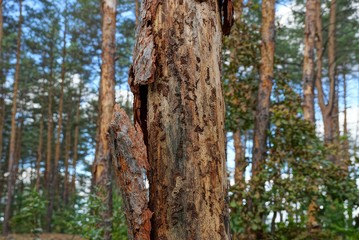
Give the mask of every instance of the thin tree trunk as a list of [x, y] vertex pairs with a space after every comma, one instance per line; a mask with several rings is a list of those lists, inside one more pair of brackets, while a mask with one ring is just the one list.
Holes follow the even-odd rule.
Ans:
[[319, 0], [307, 0], [306, 5], [305, 25], [304, 46], [304, 52], [303, 75], [303, 94], [304, 96], [303, 103], [304, 119], [310, 121], [314, 126], [315, 122], [314, 99], [315, 74], [314, 63], [314, 53], [316, 33], [316, 8], [317, 4], [315, 3]]
[[[5, 115], [5, 100], [4, 102], [5, 96], [4, 86], [5, 80], [5, 76], [3, 70], [4, 66], [3, 62], [3, 52], [2, 48], [3, 42], [3, 17], [2, 8], [3, 0], [0, 0], [0, 175], [4, 174], [1, 172], [3, 167], [2, 165], [3, 161], [1, 161], [2, 157], [3, 143], [3, 131]], [[3, 193], [1, 192], [0, 192], [1, 195]], [[0, 177], [1, 181], [2, 177]]]
[[36, 182], [35, 187], [38, 192], [40, 188], [40, 181], [41, 179], [40, 170], [42, 158], [43, 134], [43, 115], [41, 115], [39, 131], [39, 138], [37, 152], [36, 169]]
[[145, 17], [140, 22], [130, 82], [135, 98], [134, 109], [135, 123], [140, 124], [144, 135], [144, 141], [148, 148], [148, 158], [151, 167], [148, 176], [150, 187], [149, 209], [153, 212], [151, 239], [229, 239], [228, 211], [226, 202], [227, 188], [225, 157], [224, 108], [221, 84], [221, 47], [222, 39], [219, 4], [217, 0], [201, 1], [164, 1], [151, 0], [143, 2], [141, 15]]
[[[51, 232], [52, 210], [53, 208], [50, 200], [52, 188], [52, 161], [52, 146], [53, 124], [53, 116], [52, 107], [53, 97], [52, 93], [53, 75], [54, 50], [54, 46], [51, 40], [50, 53], [50, 72], [49, 76], [48, 95], [48, 112], [47, 135], [47, 147], [46, 166], [45, 179], [46, 183], [47, 195], [49, 203], [47, 207], [47, 211], [45, 229], [47, 232]], [[55, 27], [52, 25], [52, 40], [54, 37], [55, 31]]]
[[[261, 34], [262, 38], [261, 55], [260, 78], [258, 93], [258, 98], [254, 124], [253, 148], [252, 157], [252, 196], [259, 199], [254, 199], [254, 201], [250, 201], [250, 208], [255, 215], [255, 219], [262, 219], [264, 213], [261, 209], [263, 208], [254, 204], [260, 202], [261, 195], [264, 190], [264, 180], [259, 177], [263, 165], [265, 160], [267, 149], [266, 143], [269, 120], [270, 98], [272, 87], [274, 61], [275, 33], [275, 27], [274, 23], [275, 17], [275, 0], [263, 0], [262, 5], [262, 21]], [[255, 234], [257, 239], [262, 239], [262, 226]], [[253, 232], [253, 229], [248, 231]]]
[[8, 170], [9, 174], [8, 178], [6, 207], [5, 208], [3, 226], [3, 234], [6, 235], [9, 233], [9, 223], [11, 211], [11, 206], [14, 189], [13, 183], [15, 182], [16, 174], [15, 170], [16, 170], [15, 154], [16, 140], [16, 124], [17, 102], [18, 89], [20, 73], [21, 49], [22, 22], [22, 0], [19, 0], [19, 6], [20, 12], [18, 26], [17, 48], [16, 59], [16, 66], [14, 79], [13, 98], [12, 110], [11, 125], [11, 130], [9, 151]]
[[350, 164], [349, 143], [349, 135], [347, 123], [347, 86], [346, 73], [346, 69], [343, 69], [343, 93], [344, 113], [343, 132], [344, 136], [343, 149], [343, 160], [346, 166], [344, 167], [348, 170], [346, 171], [350, 170], [348, 169]]
[[240, 192], [244, 191], [245, 187], [245, 170], [247, 165], [245, 157], [245, 149], [242, 143], [240, 130], [237, 130], [237, 131], [233, 133], [234, 146], [235, 154], [235, 173], [234, 177], [236, 186], [238, 186], [239, 190], [239, 192]]
[[71, 124], [70, 115], [71, 115], [70, 113], [67, 120], [65, 138], [65, 145], [64, 164], [65, 168], [64, 185], [63, 196], [63, 200], [66, 206], [68, 204], [69, 190], [69, 161], [70, 155], [71, 135]]
[[94, 166], [94, 184], [95, 182], [97, 196], [102, 200], [106, 208], [101, 214], [102, 220], [101, 226], [104, 228], [104, 239], [111, 239], [112, 219], [112, 192], [111, 169], [111, 158], [110, 149], [106, 137], [108, 128], [111, 121], [115, 98], [115, 90], [114, 86], [115, 80], [115, 43], [116, 21], [116, 0], [102, 0], [103, 17], [102, 28], [102, 59], [100, 97], [101, 97], [100, 104], [100, 119], [98, 149]]
[[79, 133], [80, 112], [80, 107], [82, 91], [82, 86], [80, 82], [80, 91], [78, 100], [76, 108], [76, 115], [75, 124], [74, 137], [73, 154], [73, 158], [72, 163], [73, 171], [71, 187], [71, 191], [74, 195], [76, 191], [76, 173], [77, 167], [78, 153]]
[[[53, 183], [50, 199], [50, 204], [52, 207], [54, 206], [55, 196], [58, 192], [58, 171], [58, 167], [60, 158], [61, 140], [61, 135], [63, 120], [63, 108], [64, 88], [65, 84], [66, 68], [66, 56], [67, 52], [66, 48], [67, 24], [67, 20], [65, 16], [65, 23], [63, 39], [62, 57], [61, 72], [61, 86], [59, 104], [58, 115], [59, 115], [57, 127], [57, 137], [55, 147], [55, 154], [53, 172], [53, 176], [52, 185]], [[67, 3], [66, 1], [66, 5], [65, 10], [67, 7]]]

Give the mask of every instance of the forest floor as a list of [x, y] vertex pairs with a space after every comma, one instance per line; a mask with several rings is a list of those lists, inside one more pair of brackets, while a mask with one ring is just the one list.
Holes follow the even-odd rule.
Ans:
[[5, 237], [0, 237], [0, 240], [84, 240], [84, 238], [75, 235], [61, 234], [41, 234], [36, 238], [34, 235], [30, 234], [10, 234], [9, 236]]

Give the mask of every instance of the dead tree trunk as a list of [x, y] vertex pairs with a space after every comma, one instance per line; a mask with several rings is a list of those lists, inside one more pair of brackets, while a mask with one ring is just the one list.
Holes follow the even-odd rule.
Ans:
[[39, 133], [39, 139], [37, 151], [36, 168], [36, 180], [35, 187], [37, 191], [40, 189], [40, 182], [41, 178], [40, 173], [40, 167], [42, 159], [43, 138], [42, 134], [43, 136], [43, 115], [41, 115]]
[[228, 224], [228, 215], [226, 203], [227, 185], [225, 159], [224, 108], [221, 84], [221, 46], [222, 38], [220, 12], [221, 10], [217, 0], [201, 1], [170, 1], [144, 0], [142, 4], [141, 18], [131, 73], [130, 85], [135, 97], [134, 109], [135, 113], [135, 123], [141, 126], [148, 151], [150, 170], [148, 176], [150, 187], [149, 207], [153, 213], [151, 239], [229, 239]]

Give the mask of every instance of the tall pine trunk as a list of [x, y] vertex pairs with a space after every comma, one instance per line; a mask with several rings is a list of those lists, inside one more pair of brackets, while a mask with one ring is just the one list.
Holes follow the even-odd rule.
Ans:
[[221, 84], [221, 45], [222, 39], [219, 4], [217, 0], [201, 1], [165, 1], [149, 0], [142, 3], [141, 21], [139, 27], [130, 84], [135, 97], [134, 109], [135, 115], [135, 122], [141, 125], [147, 147], [150, 167], [148, 177], [150, 186], [149, 207], [153, 213], [151, 239], [229, 239], [227, 206], [226, 205], [227, 186], [225, 156], [224, 105]]
[[262, 220], [264, 212], [262, 211], [263, 207], [257, 204], [261, 204], [261, 198], [264, 191], [264, 181], [260, 176], [265, 161], [267, 150], [266, 144], [270, 110], [270, 99], [272, 87], [274, 60], [275, 34], [275, 27], [274, 23], [275, 17], [275, 0], [263, 0], [262, 5], [262, 19], [261, 34], [262, 38], [261, 55], [260, 78], [258, 93], [257, 104], [254, 123], [253, 150], [252, 151], [252, 188], [251, 190], [253, 199], [249, 202], [251, 210], [255, 216], [256, 223], [255, 223], [260, 230], [257, 231], [249, 230], [249, 237], [255, 237], [257, 239], [262, 239]]
[[70, 156], [71, 136], [71, 118], [70, 120], [71, 113], [69, 113], [66, 125], [65, 142], [64, 164], [65, 170], [64, 181], [63, 186], [64, 184], [63, 195], [63, 200], [66, 206], [68, 204], [69, 196], [69, 160]]
[[103, 17], [102, 28], [102, 59], [100, 95], [100, 115], [99, 136], [96, 156], [96, 160], [94, 164], [94, 182], [96, 189], [97, 196], [103, 201], [104, 209], [101, 213], [102, 221], [101, 225], [104, 230], [104, 239], [111, 239], [112, 219], [112, 199], [111, 160], [111, 156], [109, 146], [106, 137], [108, 128], [111, 121], [115, 98], [115, 90], [114, 86], [115, 80], [115, 43], [116, 21], [116, 0], [102, 0]]
[[[47, 193], [47, 199], [49, 202], [47, 206], [45, 229], [48, 232], [52, 231], [51, 230], [52, 214], [53, 206], [51, 205], [54, 201], [50, 201], [52, 188], [52, 175], [53, 171], [52, 166], [53, 168], [52, 159], [52, 148], [53, 126], [53, 114], [52, 110], [53, 94], [53, 76], [54, 54], [54, 45], [51, 40], [50, 47], [50, 72], [48, 78], [49, 78], [48, 91], [48, 107], [47, 138], [47, 145], [46, 164], [46, 168], [45, 177]], [[51, 39], [53, 39], [55, 34], [55, 28], [53, 25], [52, 28]]]
[[7, 194], [5, 210], [4, 214], [3, 229], [3, 234], [6, 235], [9, 233], [9, 223], [11, 211], [11, 207], [12, 199], [14, 191], [14, 185], [16, 177], [16, 170], [17, 168], [15, 160], [16, 156], [15, 157], [16, 139], [16, 124], [17, 102], [18, 89], [20, 74], [21, 46], [22, 24], [22, 0], [19, 0], [19, 7], [20, 11], [18, 25], [17, 47], [16, 56], [16, 66], [14, 79], [13, 96], [12, 110], [11, 123], [11, 130], [9, 151], [8, 170], [9, 173], [7, 187]]

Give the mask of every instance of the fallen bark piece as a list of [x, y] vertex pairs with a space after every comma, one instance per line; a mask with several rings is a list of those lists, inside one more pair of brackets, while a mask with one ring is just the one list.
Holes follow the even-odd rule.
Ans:
[[150, 220], [152, 216], [152, 212], [148, 208], [148, 195], [144, 179], [146, 171], [149, 166], [147, 159], [147, 151], [146, 146], [143, 140], [143, 134], [139, 125], [133, 126], [125, 111], [118, 105], [115, 105], [114, 111], [108, 134], [108, 138], [114, 164], [116, 168], [115, 172], [120, 186], [124, 204], [125, 215], [128, 226], [128, 235], [130, 240], [150, 240], [151, 225]]

